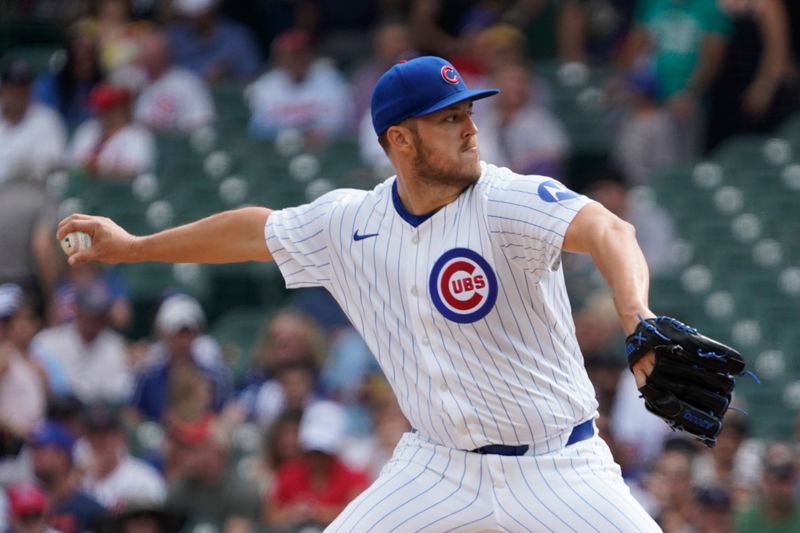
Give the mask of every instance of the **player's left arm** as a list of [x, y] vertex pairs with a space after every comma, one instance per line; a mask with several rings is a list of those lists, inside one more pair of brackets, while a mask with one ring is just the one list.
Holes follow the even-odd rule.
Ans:
[[[610, 287], [615, 305], [621, 324], [626, 336], [633, 332], [641, 318], [650, 318], [656, 316], [649, 308], [648, 298], [649, 286], [649, 270], [645, 259], [636, 239], [635, 230], [632, 225], [613, 214], [599, 203], [591, 202], [581, 209], [571, 222], [565, 235], [563, 246], [564, 251], [589, 254]], [[653, 364], [653, 355], [649, 354], [641, 359], [633, 368], [637, 383], [641, 387]]]

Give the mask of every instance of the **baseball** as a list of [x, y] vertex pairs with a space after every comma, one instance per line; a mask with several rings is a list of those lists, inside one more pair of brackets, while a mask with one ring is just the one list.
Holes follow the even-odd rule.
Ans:
[[81, 232], [73, 232], [66, 235], [61, 241], [61, 246], [64, 252], [68, 256], [70, 256], [77, 252], [77, 251], [87, 249], [91, 247], [91, 237], [87, 233]]

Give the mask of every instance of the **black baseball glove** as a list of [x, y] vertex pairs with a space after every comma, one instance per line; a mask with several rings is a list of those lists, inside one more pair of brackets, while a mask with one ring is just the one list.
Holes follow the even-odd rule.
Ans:
[[746, 365], [741, 354], [732, 348], [702, 335], [695, 329], [673, 318], [662, 316], [655, 318], [641, 320], [635, 331], [626, 339], [626, 353], [630, 369], [649, 351], [655, 352], [655, 365], [645, 384], [639, 390], [649, 411], [665, 420], [672, 428], [687, 432], [710, 447], [714, 446], [722, 425], [723, 417], [729, 406], [735, 382], [734, 376], [742, 374]]

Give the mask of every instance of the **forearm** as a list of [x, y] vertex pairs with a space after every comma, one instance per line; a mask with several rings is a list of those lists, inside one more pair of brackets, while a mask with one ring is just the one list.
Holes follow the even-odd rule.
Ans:
[[768, 84], [770, 88], [774, 88], [778, 83], [788, 62], [789, 48], [789, 39], [785, 9], [782, 3], [776, 0], [770, 0], [763, 3], [758, 15], [759, 28], [764, 40], [764, 44], [755, 81], [764, 84]]
[[131, 248], [131, 262], [210, 263], [226, 263], [246, 261], [268, 261], [272, 259], [264, 238], [264, 227], [271, 210], [264, 208], [250, 207], [236, 210], [222, 212], [189, 224], [166, 230], [155, 234], [134, 239]]
[[585, 58], [585, 34], [586, 30], [585, 23], [585, 10], [577, 1], [570, 1], [562, 8], [557, 22], [558, 26], [558, 46], [560, 59], [564, 61], [583, 61]]
[[646, 317], [654, 316], [648, 307], [649, 273], [646, 261], [636, 240], [634, 227], [620, 220], [599, 229], [596, 237], [589, 242], [589, 252], [594, 262], [608, 284], [611, 290], [615, 306], [624, 332], [628, 334], [635, 328], [640, 316]]
[[56, 260], [54, 246], [52, 240], [52, 230], [50, 226], [41, 225], [34, 229], [32, 240], [32, 251], [39, 282], [48, 307], [58, 278], [58, 263]]
[[696, 67], [686, 84], [685, 88], [700, 96], [704, 94], [715, 80], [723, 62], [726, 46], [726, 41], [724, 37], [720, 35], [712, 34], [706, 36], [703, 40], [701, 47], [701, 55]]

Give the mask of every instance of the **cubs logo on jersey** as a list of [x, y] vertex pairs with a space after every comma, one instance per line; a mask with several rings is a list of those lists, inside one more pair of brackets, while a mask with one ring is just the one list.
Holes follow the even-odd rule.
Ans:
[[494, 306], [497, 295], [497, 277], [489, 264], [479, 253], [467, 248], [454, 248], [441, 255], [435, 263], [431, 271], [429, 281], [430, 294], [435, 307], [444, 316], [450, 320], [460, 323], [470, 323], [484, 318]]

